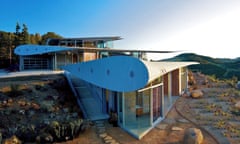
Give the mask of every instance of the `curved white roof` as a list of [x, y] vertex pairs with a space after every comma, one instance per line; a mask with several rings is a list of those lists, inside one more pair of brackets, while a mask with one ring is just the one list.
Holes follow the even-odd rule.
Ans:
[[148, 78], [149, 74], [146, 65], [136, 58], [128, 56], [110, 56], [112, 57], [108, 57], [100, 59], [84, 62], [74, 64], [70, 64], [60, 67], [69, 72], [73, 75], [81, 79], [100, 87], [108, 89], [113, 91], [124, 92], [128, 92], [137, 90], [144, 87], [148, 82]]
[[142, 61], [146, 66], [148, 70], [149, 74], [149, 78], [148, 82], [150, 82], [159, 77], [160, 76], [161, 76], [169, 72], [170, 72], [179, 68], [185, 67], [191, 65], [200, 64], [196, 62], [154, 62], [146, 61]]
[[75, 49], [77, 48], [66, 47], [56, 46], [40, 45], [23, 45], [16, 47], [16, 49], [14, 51], [15, 54], [23, 56], [26, 55], [35, 55], [47, 53], [54, 52], [66, 51]]

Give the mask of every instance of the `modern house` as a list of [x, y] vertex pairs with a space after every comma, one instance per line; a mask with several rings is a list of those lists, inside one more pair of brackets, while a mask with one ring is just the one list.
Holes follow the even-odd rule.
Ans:
[[[162, 121], [179, 96], [188, 89], [188, 73], [187, 66], [198, 63], [192, 62], [152, 62], [143, 60], [146, 52], [154, 52], [152, 51], [130, 50], [123, 50], [108, 48], [112, 46], [111, 41], [122, 39], [119, 37], [102, 37], [100, 38], [88, 38], [66, 39], [50, 39], [47, 46], [20, 46], [16, 48], [15, 53], [20, 55], [20, 64], [21, 70], [40, 68], [52, 69], [55, 70], [61, 68], [68, 70], [65, 74], [83, 112], [85, 118], [93, 120], [108, 119], [113, 111], [117, 116], [117, 122], [119, 126], [136, 138], [140, 139], [152, 129], [157, 124]], [[132, 83], [125, 83], [119, 84], [117, 80], [123, 72], [120, 70], [116, 72], [111, 70], [115, 67], [124, 67], [129, 66], [129, 79], [142, 74], [141, 72], [135, 70], [135, 63], [131, 61], [122, 63], [117, 60], [117, 63], [93, 64], [91, 60], [99, 59], [113, 55], [126, 55], [135, 57], [139, 63], [143, 64], [147, 71], [147, 82], [142, 86], [130, 91], [124, 91], [117, 88], [123, 86], [126, 87], [131, 87], [134, 82], [138, 83], [134, 78]], [[107, 81], [108, 76], [113, 76], [113, 72], [116, 74], [114, 78], [108, 80], [112, 80], [111, 87], [105, 86], [98, 83]], [[103, 66], [107, 68], [101, 72]], [[67, 67], [71, 65], [73, 67]], [[127, 54], [123, 52], [128, 52]], [[90, 65], [90, 67], [85, 67]], [[93, 75], [95, 76], [93, 80]], [[146, 77], [145, 75], [141, 77]]]
[[[26, 49], [22, 49], [21, 46], [15, 49], [15, 53], [20, 56], [19, 57], [19, 67], [20, 71], [25, 70], [39, 69], [44, 70], [44, 69], [53, 70], [58, 70], [61, 66], [73, 63], [76, 63], [85, 61], [92, 60], [108, 56], [106, 52], [102, 52], [92, 51], [90, 50], [96, 48], [100, 49], [107, 48], [112, 48], [113, 46], [113, 41], [118, 40], [122, 39], [121, 38], [116, 36], [117, 37], [96, 37], [86, 38], [88, 37], [80, 38], [72, 38], [52, 39], [48, 39], [46, 45], [49, 46], [67, 46], [67, 48], [57, 49], [53, 47], [44, 47], [30, 46]], [[85, 49], [82, 48], [87, 47], [88, 49], [83, 50]]]

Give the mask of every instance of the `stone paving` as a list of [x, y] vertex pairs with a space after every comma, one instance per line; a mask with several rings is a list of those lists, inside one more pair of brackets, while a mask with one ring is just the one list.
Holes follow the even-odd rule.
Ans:
[[103, 120], [98, 120], [100, 121], [95, 121], [96, 129], [98, 135], [102, 140], [105, 144], [119, 144], [121, 143], [117, 142], [117, 140], [116, 140], [107, 133], [106, 128], [105, 121]]

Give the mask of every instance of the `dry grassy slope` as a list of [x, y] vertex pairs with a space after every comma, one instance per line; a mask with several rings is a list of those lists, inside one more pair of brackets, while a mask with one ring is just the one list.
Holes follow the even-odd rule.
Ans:
[[240, 128], [239, 130], [240, 124], [240, 109], [234, 106], [236, 103], [240, 102], [240, 91], [236, 87], [236, 81], [232, 80], [219, 80], [212, 77], [207, 76], [200, 73], [193, 73], [194, 78], [196, 83], [191, 86], [191, 89], [200, 89], [203, 93], [203, 97], [196, 99], [191, 98], [187, 97], [183, 99], [184, 104], [180, 105], [176, 104], [184, 115], [200, 126], [206, 129], [221, 143], [228, 144], [228, 143], [235, 144], [240, 143]]

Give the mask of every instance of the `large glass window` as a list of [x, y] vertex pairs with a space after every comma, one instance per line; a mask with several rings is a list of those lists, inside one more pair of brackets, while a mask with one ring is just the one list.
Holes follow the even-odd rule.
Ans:
[[97, 48], [104, 48], [104, 41], [97, 41]]
[[124, 96], [124, 102], [125, 106], [124, 104], [125, 118], [125, 124], [128, 128], [129, 127], [135, 124], [136, 120], [136, 113], [135, 109], [136, 105], [136, 93], [134, 92], [127, 92], [129, 93], [125, 93]]
[[70, 52], [66, 53], [60, 54], [57, 54], [57, 58], [55, 59], [57, 59], [56, 64], [57, 62], [57, 68], [59, 68], [64, 65], [72, 63], [72, 56]]
[[153, 90], [153, 108], [152, 106], [153, 110], [153, 122], [157, 120], [159, 118], [163, 116], [162, 111], [162, 101], [163, 87], [161, 84], [160, 86], [154, 87]]
[[108, 41], [105, 43], [105, 47], [103, 48], [113, 48], [113, 41]]
[[119, 100], [123, 102], [121, 103], [119, 102], [120, 105], [123, 105], [122, 110], [122, 114], [120, 108], [122, 107], [119, 107], [119, 115], [121, 115], [119, 119], [119, 123], [124, 126], [124, 128], [134, 135], [138, 137], [142, 137], [144, 133], [152, 127], [153, 123], [163, 117], [163, 77], [158, 77], [160, 78], [156, 79], [149, 84], [149, 86], [136, 92], [130, 92], [126, 93], [121, 97], [119, 97]]
[[151, 125], [150, 116], [150, 105], [151, 89], [148, 89], [143, 91], [136, 93], [138, 92], [134, 92], [124, 93], [124, 102], [125, 124], [125, 128], [135, 135], [138, 136], [139, 136], [149, 129]]

